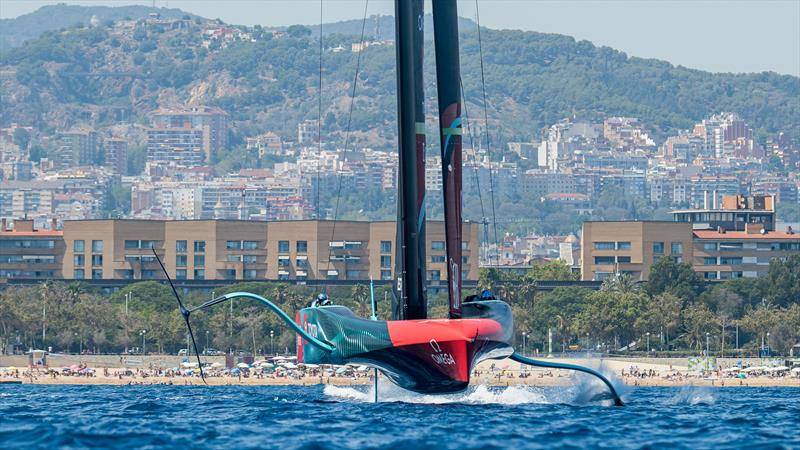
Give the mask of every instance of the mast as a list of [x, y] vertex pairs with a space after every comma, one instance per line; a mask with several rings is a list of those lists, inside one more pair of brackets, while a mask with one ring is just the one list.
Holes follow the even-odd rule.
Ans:
[[399, 157], [398, 188], [398, 214], [395, 259], [395, 288], [393, 292], [392, 318], [396, 320], [423, 319], [427, 317], [425, 251], [425, 220], [424, 199], [425, 193], [424, 178], [425, 174], [424, 161], [425, 146], [424, 105], [422, 67], [424, 42], [423, 37], [423, 0], [395, 0], [397, 80]]
[[457, 5], [455, 0], [433, 0], [433, 15], [440, 135], [446, 242], [448, 291], [449, 297], [449, 318], [459, 318], [461, 314], [462, 214], [461, 205], [462, 179], [462, 133], [461, 110], [460, 66], [458, 38]]

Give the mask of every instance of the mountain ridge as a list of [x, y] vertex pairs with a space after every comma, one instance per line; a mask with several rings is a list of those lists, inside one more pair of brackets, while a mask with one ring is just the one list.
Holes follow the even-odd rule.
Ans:
[[[226, 25], [171, 9], [171, 18], [191, 17], [177, 30], [139, 20], [129, 31], [107, 21], [100, 26], [52, 30], [0, 54], [0, 70], [9, 75], [0, 78], [0, 88], [9, 95], [0, 96], [1, 123], [35, 124], [42, 129], [86, 125], [100, 127], [113, 125], [115, 113], [145, 124], [147, 113], [159, 107], [207, 104], [220, 106], [230, 113], [234, 131], [240, 138], [270, 130], [292, 137], [297, 121], [317, 118], [318, 44], [312, 29], [302, 26], [287, 27], [285, 36], [274, 35], [266, 28]], [[685, 129], [716, 111], [735, 111], [751, 123], [762, 137], [781, 130], [800, 138], [800, 78], [767, 72], [751, 74], [719, 74], [677, 66], [664, 61], [634, 57], [567, 36], [524, 31], [482, 29], [489, 116], [496, 142], [535, 139], [544, 128], [563, 118], [575, 116], [595, 120], [617, 115], [638, 116], [659, 137]], [[348, 118], [349, 96], [358, 53], [349, 51], [359, 37], [346, 34], [353, 24], [362, 25], [360, 20], [323, 25], [326, 52], [323, 56], [324, 132], [336, 141], [350, 121], [357, 144], [382, 146], [394, 141], [394, 49], [368, 36], [373, 45], [363, 51], [353, 118]], [[483, 106], [477, 39], [466, 18], [461, 32], [462, 72], [468, 110], [476, 121]], [[431, 42], [427, 42], [425, 76], [429, 115], [434, 114], [435, 89]], [[228, 28], [251, 37], [223, 43], [206, 41], [206, 30]], [[387, 17], [382, 17], [379, 28], [385, 31]], [[139, 7], [139, 14], [149, 15], [148, 7]]]

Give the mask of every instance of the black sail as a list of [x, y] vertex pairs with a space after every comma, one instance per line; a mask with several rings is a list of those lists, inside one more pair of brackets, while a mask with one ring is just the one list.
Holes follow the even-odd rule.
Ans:
[[462, 159], [460, 66], [458, 36], [457, 9], [455, 0], [433, 0], [433, 15], [438, 99], [445, 223], [449, 304], [449, 314], [451, 318], [461, 317], [462, 214], [461, 206], [462, 182]]
[[395, 320], [422, 319], [427, 318], [425, 252], [425, 220], [424, 199], [425, 195], [424, 180], [425, 173], [424, 160], [425, 135], [424, 124], [424, 103], [422, 69], [424, 39], [423, 32], [423, 0], [395, 0], [397, 78], [399, 162], [398, 183], [398, 214], [395, 256], [395, 285], [391, 317]]

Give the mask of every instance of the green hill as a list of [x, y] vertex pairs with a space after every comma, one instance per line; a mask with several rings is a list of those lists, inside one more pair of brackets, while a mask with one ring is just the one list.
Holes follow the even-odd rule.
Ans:
[[[122, 120], [146, 123], [146, 114], [156, 108], [192, 104], [220, 105], [231, 114], [235, 138], [271, 130], [294, 137], [297, 121], [317, 118], [318, 43], [308, 27], [290, 27], [288, 36], [276, 38], [264, 28], [234, 27], [252, 38], [220, 45], [217, 40], [204, 48], [204, 31], [224, 25], [195, 17], [178, 28], [140, 21], [130, 29], [107, 21], [98, 26], [48, 31], [0, 54], [0, 123], [32, 124], [45, 130], [85, 124], [101, 127]], [[600, 119], [612, 115], [635, 116], [647, 123], [660, 138], [718, 111], [735, 111], [755, 127], [761, 138], [781, 130], [800, 139], [800, 78], [772, 73], [742, 74], [718, 74], [678, 67], [662, 61], [629, 57], [624, 53], [565, 36], [532, 32], [485, 30], [483, 34], [487, 90], [493, 142], [532, 138], [553, 122], [569, 116]], [[395, 93], [394, 48], [390, 45], [374, 45], [361, 52], [361, 69], [352, 121], [357, 144], [390, 145], [395, 134]], [[350, 45], [359, 39], [351, 34], [326, 34], [323, 70], [324, 134], [337, 143], [346, 124], [350, 92], [358, 53], [350, 52]], [[470, 114], [474, 120], [482, 115], [478, 45], [475, 29], [463, 29], [461, 41], [463, 80]], [[425, 76], [431, 116], [436, 114], [432, 42], [427, 42]], [[107, 8], [117, 14], [121, 8]], [[182, 17], [182, 11], [170, 17]]]
[[[154, 12], [165, 18], [180, 18], [188, 14], [175, 8], [154, 8], [136, 5], [115, 7], [101, 6], [84, 6], [59, 4], [42, 7], [31, 13], [23, 15], [13, 19], [0, 19], [0, 49], [7, 50], [21, 45], [26, 41], [38, 37], [44, 32], [77, 26], [88, 26], [92, 17], [96, 17], [101, 22], [111, 20], [121, 20], [127, 18], [136, 19], [143, 18]], [[189, 13], [189, 17], [196, 17]]]

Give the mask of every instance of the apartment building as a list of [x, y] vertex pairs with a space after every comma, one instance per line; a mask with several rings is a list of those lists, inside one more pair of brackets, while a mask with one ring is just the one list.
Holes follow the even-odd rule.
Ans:
[[693, 265], [696, 271], [700, 273], [706, 280], [724, 280], [733, 278], [762, 276], [768, 273], [770, 260], [777, 258], [785, 258], [793, 254], [800, 254], [800, 236], [790, 229], [785, 232], [767, 231], [759, 224], [747, 224], [744, 231], [732, 231], [698, 230], [693, 232], [694, 240], [694, 256]]
[[65, 252], [63, 232], [50, 230], [39, 230], [35, 229], [33, 220], [25, 220], [19, 219], [13, 222], [13, 228], [9, 228], [5, 218], [0, 226], [0, 278], [53, 279], [62, 278], [62, 262]]
[[[171, 277], [178, 280], [278, 280], [300, 282], [316, 280], [350, 281], [391, 280], [394, 274], [395, 252], [395, 222], [323, 221], [308, 220], [273, 222], [226, 220], [163, 221], [159, 220], [79, 220], [65, 222], [62, 230], [51, 235], [38, 232], [37, 237], [46, 237], [48, 242], [37, 244], [20, 242], [0, 243], [0, 274], [0, 278], [58, 278], [82, 280], [138, 280], [163, 278], [161, 270], [152, 252], [155, 248]], [[428, 278], [433, 285], [444, 284], [447, 278], [444, 226], [442, 222], [429, 222], [427, 229]], [[477, 223], [465, 223], [462, 264], [464, 280], [476, 280], [478, 276], [479, 227]], [[18, 261], [15, 255], [25, 255], [25, 259], [46, 254], [49, 265], [36, 273], [31, 269], [7, 266], [2, 263]], [[43, 245], [47, 252], [34, 254], [26, 250]], [[23, 241], [30, 241], [30, 235], [14, 234]], [[32, 224], [23, 230], [31, 234]]]
[[582, 280], [601, 280], [615, 273], [628, 273], [638, 280], [647, 280], [652, 263], [662, 256], [671, 256], [675, 261], [689, 263], [705, 280], [721, 280], [743, 277], [756, 277], [765, 275], [773, 259], [800, 254], [800, 236], [790, 228], [783, 232], [775, 231], [774, 198], [769, 196], [727, 196], [722, 198], [722, 208], [674, 212], [675, 222], [648, 222], [634, 221], [612, 222], [585, 222], [583, 228], [582, 251]]
[[[190, 109], [180, 110], [157, 110], [152, 115], [152, 123], [154, 129], [194, 130], [199, 132], [199, 141], [201, 161], [209, 162], [221, 151], [228, 147], [228, 114], [219, 108], [211, 107], [195, 107]], [[148, 132], [148, 157], [151, 146], [156, 147], [160, 138], [170, 138], [164, 144], [171, 145], [176, 145], [175, 135], [163, 134], [152, 135]], [[185, 132], [181, 136], [192, 141], [192, 145], [196, 145], [196, 134]]]
[[581, 243], [581, 279], [601, 281], [616, 273], [627, 273], [637, 280], [648, 280], [651, 265], [663, 256], [669, 256], [677, 262], [688, 262], [692, 260], [693, 245], [691, 224], [662, 221], [629, 221], [595, 222], [588, 221], [583, 224]]

